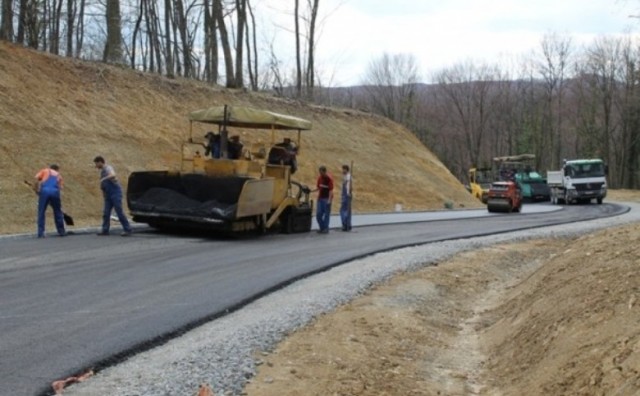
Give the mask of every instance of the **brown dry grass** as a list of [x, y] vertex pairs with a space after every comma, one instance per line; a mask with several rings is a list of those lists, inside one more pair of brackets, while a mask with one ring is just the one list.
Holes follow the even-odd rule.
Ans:
[[[3, 170], [0, 186], [3, 202], [0, 208], [0, 233], [32, 231], [35, 220], [35, 202], [33, 194], [21, 184], [23, 179], [31, 180], [38, 170], [53, 162], [58, 163], [65, 178], [64, 207], [81, 226], [99, 224], [101, 199], [92, 160], [95, 155], [103, 155], [125, 181], [130, 171], [146, 169], [170, 169], [179, 167], [179, 146], [188, 134], [187, 114], [192, 110], [220, 104], [248, 105], [307, 118], [313, 121], [313, 130], [304, 134], [298, 181], [314, 185], [317, 165], [326, 164], [339, 180], [340, 164], [354, 162], [355, 211], [389, 211], [399, 202], [407, 209], [442, 209], [449, 200], [457, 207], [480, 207], [437, 158], [406, 129], [381, 117], [353, 111], [316, 107], [263, 94], [252, 94], [209, 86], [199, 82], [169, 79], [117, 67], [52, 56], [0, 42], [0, 166]], [[236, 130], [247, 144], [258, 139], [255, 134]], [[205, 129], [195, 131], [194, 136], [203, 136]], [[266, 133], [259, 137], [267, 141], [270, 136]], [[47, 220], [51, 231], [51, 216]]]

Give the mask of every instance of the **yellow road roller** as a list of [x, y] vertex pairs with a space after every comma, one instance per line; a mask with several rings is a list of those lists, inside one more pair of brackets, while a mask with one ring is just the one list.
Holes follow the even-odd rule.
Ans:
[[[182, 144], [181, 165], [179, 171], [138, 171], [131, 174], [128, 180], [127, 203], [134, 221], [162, 229], [207, 229], [233, 233], [252, 231], [264, 232], [271, 229], [289, 233], [310, 231], [313, 202], [309, 199], [310, 188], [291, 179], [297, 167], [296, 157], [301, 147], [301, 132], [312, 128], [311, 122], [301, 118], [248, 107], [224, 105], [195, 111], [189, 114], [189, 138]], [[248, 130], [251, 134], [270, 131], [269, 143], [263, 143], [264, 139], [255, 139], [245, 147], [235, 135], [230, 135], [230, 128]], [[206, 128], [218, 129], [207, 132], [204, 142], [199, 136], [194, 138], [194, 124], [203, 124]], [[276, 142], [276, 134], [283, 131], [294, 132], [295, 144], [289, 136], [282, 140], [287, 143]]]

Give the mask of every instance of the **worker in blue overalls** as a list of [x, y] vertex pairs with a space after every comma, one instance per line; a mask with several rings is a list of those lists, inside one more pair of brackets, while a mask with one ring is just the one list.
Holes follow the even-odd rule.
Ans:
[[121, 236], [126, 237], [131, 236], [132, 229], [124, 212], [122, 206], [123, 193], [120, 184], [117, 179], [115, 172], [112, 166], [106, 164], [105, 159], [101, 156], [94, 157], [94, 163], [96, 167], [100, 172], [100, 184], [104, 199], [103, 220], [101, 231], [96, 235], [105, 236], [109, 235], [110, 225], [110, 218], [112, 210], [115, 210], [118, 219], [123, 228]]
[[63, 186], [63, 179], [59, 172], [59, 168], [55, 163], [41, 170], [35, 176], [36, 180], [35, 189], [39, 197], [38, 204], [37, 227], [37, 237], [42, 239], [45, 235], [45, 213], [48, 206], [52, 206], [57, 233], [61, 236], [66, 236], [63, 213], [61, 206], [61, 190]]

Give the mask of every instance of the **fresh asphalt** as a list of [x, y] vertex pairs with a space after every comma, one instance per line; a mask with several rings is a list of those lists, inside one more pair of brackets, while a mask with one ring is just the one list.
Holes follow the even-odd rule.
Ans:
[[[91, 368], [99, 369], [118, 362], [133, 354], [159, 344], [209, 320], [215, 319], [295, 280], [357, 258], [385, 250], [443, 240], [471, 237], [618, 215], [629, 210], [625, 206], [608, 203], [601, 205], [558, 206], [544, 205], [525, 205], [523, 214], [489, 214], [484, 210], [472, 210], [379, 214], [354, 217], [354, 230], [350, 233], [333, 230], [327, 235], [312, 233], [234, 239], [197, 235], [169, 235], [141, 229], [128, 239], [116, 235], [105, 237], [82, 231], [73, 236], [38, 239], [28, 236], [0, 238], [0, 395], [12, 396], [50, 394], [52, 381], [83, 372]], [[332, 222], [334, 226], [340, 221], [334, 216]]]

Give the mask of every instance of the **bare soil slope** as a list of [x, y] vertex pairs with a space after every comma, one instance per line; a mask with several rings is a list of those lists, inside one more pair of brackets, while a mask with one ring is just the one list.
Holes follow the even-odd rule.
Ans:
[[[0, 42], [0, 158], [1, 178], [0, 233], [31, 231], [34, 227], [35, 205], [34, 194], [23, 186], [23, 179], [31, 180], [38, 170], [54, 162], [60, 165], [65, 180], [64, 207], [82, 226], [99, 224], [101, 199], [92, 158], [102, 154], [125, 181], [129, 172], [144, 169], [173, 169], [179, 166], [180, 144], [188, 135], [187, 113], [196, 109], [225, 104], [254, 106], [313, 120], [313, 130], [304, 134], [298, 181], [314, 185], [317, 165], [326, 164], [339, 181], [340, 164], [354, 162], [355, 211], [389, 211], [399, 202], [406, 209], [442, 209], [447, 201], [458, 207], [479, 206], [437, 158], [406, 129], [383, 118], [359, 112], [315, 107], [267, 95], [228, 90], [193, 81], [175, 80], [107, 65], [57, 57]], [[246, 144], [259, 139], [269, 141], [269, 133], [252, 134], [236, 129]], [[205, 129], [194, 132], [195, 137], [203, 137]], [[53, 229], [49, 215], [48, 230]]]
[[[552, 239], [500, 245], [461, 254], [448, 261], [415, 273], [402, 274], [364, 296], [322, 317], [288, 337], [274, 352], [261, 354], [262, 363], [258, 374], [245, 389], [248, 396], [366, 395], [640, 395], [640, 271], [639, 223], [571, 239]], [[638, 200], [638, 192], [623, 191], [613, 194], [620, 198]]]

